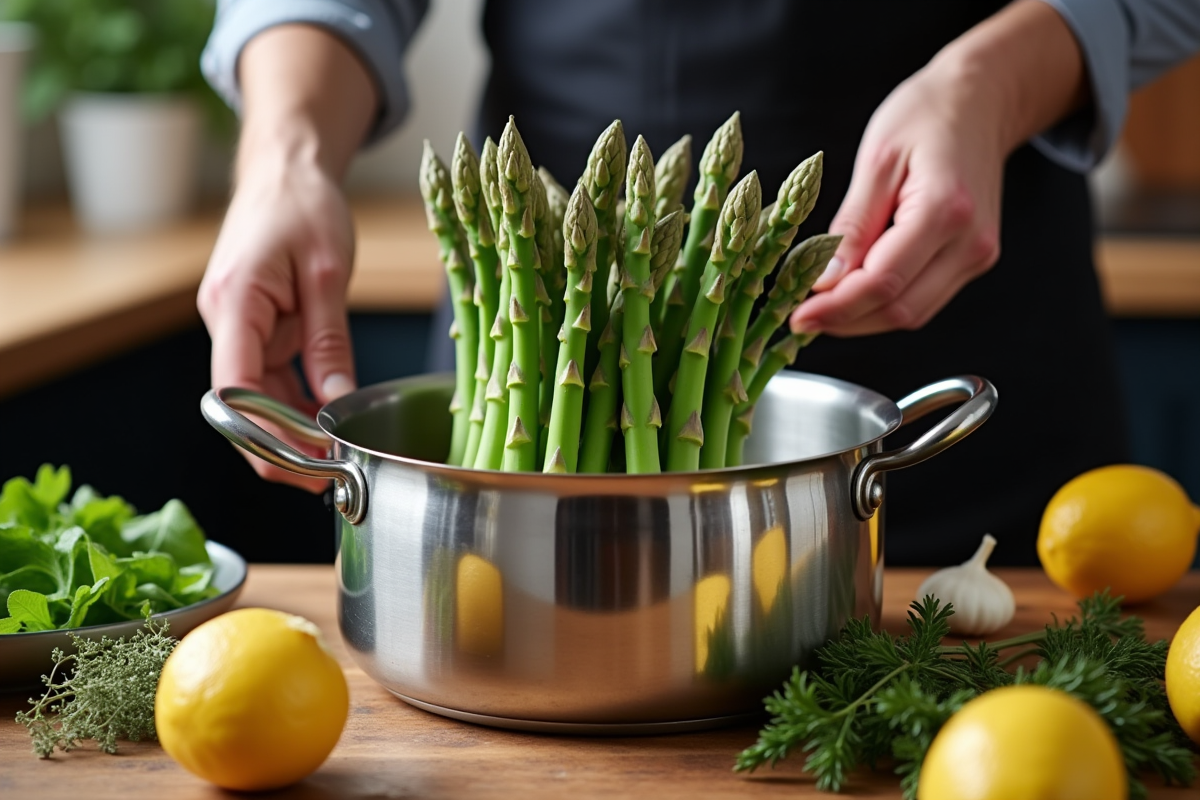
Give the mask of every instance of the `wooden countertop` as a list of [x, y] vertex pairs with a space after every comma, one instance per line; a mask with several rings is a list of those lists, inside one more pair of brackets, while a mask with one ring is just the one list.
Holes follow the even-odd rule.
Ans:
[[[353, 706], [346, 730], [328, 761], [304, 782], [269, 797], [314, 799], [391, 798], [652, 798], [656, 800], [740, 797], [823, 798], [799, 768], [802, 758], [788, 759], [779, 768], [742, 776], [731, 773], [734, 754], [756, 740], [755, 726], [662, 737], [614, 738], [551, 737], [494, 730], [444, 719], [408, 706], [385, 691], [352, 664], [337, 631], [334, 574], [329, 566], [252, 566], [240, 606], [270, 606], [308, 617], [321, 626], [345, 668]], [[0, 796], [13, 800], [134, 800], [138, 798], [197, 800], [233, 797], [184, 772], [155, 743], [121, 743], [119, 756], [107, 756], [90, 747], [43, 762], [30, 753], [26, 731], [11, 720], [24, 703], [23, 695], [0, 695]], [[1037, 570], [997, 570], [1014, 589], [1018, 605], [1015, 621], [996, 638], [1041, 628], [1053, 613], [1070, 616], [1075, 610], [1072, 602]], [[1170, 594], [1136, 609], [1152, 638], [1170, 638], [1178, 625], [1195, 606], [1200, 589], [1200, 573], [1190, 573]], [[890, 570], [886, 579], [884, 625], [891, 631], [903, 631], [905, 608], [927, 570]], [[900, 798], [897, 779], [886, 772], [856, 775], [847, 790], [857, 797]], [[1147, 775], [1151, 799], [1197, 797], [1198, 789], [1164, 788]]]
[[[64, 206], [28, 210], [19, 239], [0, 248], [0, 398], [87, 364], [196, 323], [195, 294], [220, 223], [220, 213], [208, 213], [152, 233], [109, 238], [88, 236], [78, 231]], [[357, 199], [353, 207], [359, 238], [355, 272], [349, 288], [349, 306], [356, 311], [428, 311], [444, 292], [444, 277], [417, 198]], [[1123, 316], [1200, 315], [1200, 237], [1177, 239], [1122, 237], [1101, 240], [1096, 256], [1112, 313]]]

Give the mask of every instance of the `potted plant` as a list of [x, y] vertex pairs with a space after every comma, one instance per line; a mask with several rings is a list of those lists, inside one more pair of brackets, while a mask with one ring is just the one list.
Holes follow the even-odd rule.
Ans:
[[214, 5], [211, 0], [9, 0], [4, 8], [6, 17], [29, 22], [38, 29], [39, 40], [24, 87], [23, 102], [26, 117], [34, 122], [57, 109], [72, 204], [83, 225], [91, 231], [110, 232], [144, 229], [177, 217], [188, 210], [194, 191], [204, 106], [216, 104], [200, 73], [199, 58], [213, 21]]

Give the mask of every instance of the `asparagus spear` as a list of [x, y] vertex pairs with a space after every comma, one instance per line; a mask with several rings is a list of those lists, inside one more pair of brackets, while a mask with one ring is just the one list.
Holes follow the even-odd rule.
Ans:
[[623, 126], [620, 120], [615, 120], [598, 137], [589, 155], [582, 180], [593, 204], [597, 218], [598, 232], [596, 255], [598, 282], [591, 301], [592, 323], [585, 360], [586, 374], [592, 374], [599, 357], [599, 338], [606, 326], [609, 310], [608, 299], [605, 292], [616, 251], [619, 247], [616, 232], [621, 217], [617, 212], [617, 203], [625, 177], [627, 149]]
[[502, 466], [506, 471], [535, 471], [540, 426], [539, 417], [540, 352], [539, 335], [537, 252], [534, 240], [535, 233], [533, 192], [536, 178], [528, 152], [515, 125], [514, 118], [510, 117], [500, 140], [498, 151], [499, 186], [508, 241], [507, 265], [511, 271], [511, 296], [509, 310], [513, 342], [513, 355], [507, 378], [509, 397], [508, 427]]
[[655, 366], [654, 384], [656, 396], [667, 402], [670, 394], [669, 385], [678, 366], [684, 343], [682, 336], [700, 288], [700, 279], [713, 243], [713, 235], [726, 194], [739, 172], [743, 151], [743, 143], [739, 113], [735, 112], [714, 134], [704, 149], [700, 161], [700, 174], [696, 188], [687, 237], [680, 262], [672, 276], [668, 276], [664, 289], [666, 295], [660, 339], [661, 343]]
[[581, 432], [584, 386], [581, 373], [591, 321], [590, 299], [592, 294], [597, 232], [596, 216], [589, 197], [580, 183], [571, 196], [563, 221], [564, 259], [569, 278], [565, 306], [566, 319], [560, 338], [547, 440], [548, 457], [544, 461], [544, 472], [575, 472], [577, 468]]
[[650, 322], [650, 303], [654, 294], [654, 284], [650, 268], [651, 244], [655, 222], [654, 209], [654, 167], [652, 155], [643, 137], [639, 136], [631, 149], [627, 175], [623, 269], [620, 275], [625, 314], [621, 331], [622, 343], [620, 357], [622, 372], [623, 402], [621, 410], [621, 427], [625, 436], [627, 467], [631, 474], [660, 472], [657, 432], [662, 423], [661, 413], [653, 391], [652, 357], [657, 348]]
[[673, 211], [658, 218], [655, 225], [651, 243], [650, 266], [656, 300], [666, 277], [679, 255], [687, 215], [681, 207]]
[[[599, 340], [599, 359], [588, 387], [590, 397], [585, 418], [578, 467], [580, 473], [602, 473], [607, 471], [612, 448], [613, 437], [618, 427], [617, 410], [621, 391], [620, 352], [622, 338], [614, 331], [623, 327], [624, 309], [624, 293], [618, 293], [610, 310], [605, 328]], [[593, 292], [593, 297], [598, 291], [598, 286]]]
[[761, 208], [761, 188], [756, 172], [751, 172], [730, 192], [722, 208], [711, 252], [702, 277], [704, 292], [697, 297], [690, 316], [686, 337], [687, 343], [681, 355], [669, 417], [667, 465], [671, 471], [690, 471], [698, 468], [700, 448], [705, 438], [701, 421], [705, 377], [708, 363], [711, 339], [719, 307], [723, 303], [726, 283], [740, 274], [743, 255], [757, 227]]
[[477, 307], [479, 340], [475, 372], [476, 385], [469, 420], [469, 433], [462, 464], [473, 466], [479, 449], [486, 415], [486, 391], [496, 342], [486, 333], [494, 323], [498, 308], [501, 277], [491, 214], [480, 198], [481, 188], [479, 159], [466, 135], [460, 133], [457, 139], [455, 153], [451, 167], [454, 203], [459, 220], [466, 234], [469, 251], [476, 274], [475, 303]]
[[704, 469], [725, 467], [730, 416], [735, 405], [745, 393], [738, 368], [742, 353], [746, 328], [755, 302], [763, 290], [763, 283], [794, 239], [798, 226], [810, 213], [817, 197], [821, 176], [822, 154], [818, 153], [797, 166], [780, 187], [776, 201], [760, 219], [759, 230], [747, 268], [733, 289], [722, 320], [718, 324], [719, 335], [714, 343], [715, 354], [706, 383], [702, 422], [706, 437], [700, 458], [700, 467]]
[[[655, 172], [656, 195], [655, 208], [656, 217], [660, 219], [677, 210], [683, 211], [682, 199], [691, 169], [691, 136], [685, 134], [665, 151], [656, 163]], [[673, 264], [669, 264], [661, 279], [656, 280], [656, 293], [651, 305], [651, 323], [658, 335], [661, 330], [667, 293], [660, 290]]]
[[537, 255], [535, 284], [539, 332], [539, 354], [538, 358], [539, 384], [538, 400], [540, 432], [536, 452], [536, 462], [540, 464], [544, 457], [545, 427], [549, 420], [553, 384], [549, 370], [553, 369], [557, 353], [556, 332], [552, 308], [553, 304], [549, 287], [558, 283], [556, 275], [562, 268], [561, 257], [556, 254], [552, 220], [546, 188], [539, 173], [534, 171], [530, 191], [530, 203], [533, 210], [535, 251]]
[[434, 152], [429, 142], [425, 140], [419, 178], [420, 187], [425, 204], [429, 227], [437, 236], [440, 247], [439, 255], [445, 266], [453, 302], [455, 319], [450, 332], [456, 346], [456, 389], [449, 408], [453, 416], [451, 445], [447, 463], [461, 466], [466, 451], [475, 387], [473, 372], [478, 346], [479, 325], [474, 303], [474, 282], [466, 245], [452, 198], [453, 188], [449, 172]]
[[505, 382], [512, 358], [512, 332], [508, 314], [511, 297], [511, 271], [503, 266], [507, 261], [508, 246], [507, 229], [503, 223], [502, 203], [499, 190], [498, 149], [494, 141], [489, 136], [484, 142], [480, 164], [481, 191], [496, 233], [498, 260], [501, 266], [501, 277], [496, 314], [488, 335], [493, 343], [494, 351], [485, 394], [486, 408], [481, 440], [474, 464], [476, 469], [500, 469], [504, 452], [504, 442], [508, 413], [508, 395]]
[[744, 339], [747, 343], [742, 351], [739, 376], [742, 386], [749, 386], [758, 368], [765, 345], [774, 333], [807, 296], [813, 285], [825, 269], [842, 239], [840, 235], [820, 234], [805, 240], [791, 250], [786, 257], [764, 306], [747, 330]]
[[729, 429], [726, 453], [726, 463], [721, 466], [742, 466], [744, 459], [744, 443], [751, 431], [753, 414], [757, 403], [770, 380], [780, 371], [794, 362], [800, 349], [808, 345], [818, 334], [790, 334], [767, 350], [760, 367], [746, 391], [746, 399], [734, 409], [733, 422]]

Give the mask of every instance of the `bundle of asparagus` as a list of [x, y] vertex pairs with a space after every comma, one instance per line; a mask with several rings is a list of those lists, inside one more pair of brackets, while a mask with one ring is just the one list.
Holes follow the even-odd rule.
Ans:
[[[791, 248], [797, 229], [814, 207], [821, 178], [821, 152], [800, 163], [779, 187], [776, 202], [764, 208], [756, 172], [737, 180], [744, 150], [738, 113], [720, 127], [704, 149], [690, 215], [681, 202], [692, 162], [690, 136], [673, 144], [657, 163], [641, 135], [628, 150], [622, 122], [614, 121], [596, 140], [583, 174], [570, 194], [544, 169], [536, 169], [511, 117], [498, 144], [487, 138], [479, 155], [460, 133], [449, 170], [426, 141], [419, 179], [430, 229], [436, 234], [454, 305], [457, 369], [449, 463], [477, 468], [560, 473], [620, 471], [648, 473], [741, 465], [755, 405], [771, 378], [791, 363], [815, 335], [789, 333], [767, 346], [827, 266], [841, 237], [818, 234]], [[774, 285], [756, 317], [753, 310], [782, 257]]]

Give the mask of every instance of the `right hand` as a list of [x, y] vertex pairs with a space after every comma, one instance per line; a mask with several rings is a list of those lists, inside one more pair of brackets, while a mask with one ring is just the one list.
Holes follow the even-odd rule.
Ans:
[[[198, 308], [212, 339], [211, 379], [214, 387], [236, 386], [261, 391], [308, 413], [356, 388], [345, 298], [354, 256], [354, 230], [348, 205], [338, 185], [316, 165], [281, 164], [272, 166], [261, 162], [241, 176], [199, 290]], [[264, 478], [319, 492], [328, 487], [328, 481], [301, 477], [248, 456], [255, 471]], [[317, 401], [307, 398], [292, 362], [300, 354], [305, 378]], [[315, 456], [324, 456], [316, 448], [293, 440], [274, 427], [274, 432], [294, 447]]]

